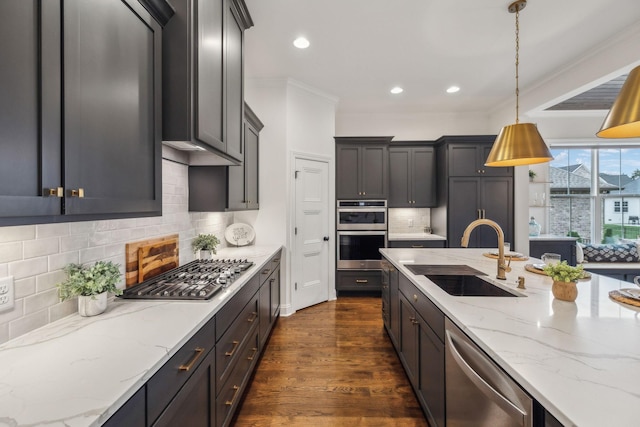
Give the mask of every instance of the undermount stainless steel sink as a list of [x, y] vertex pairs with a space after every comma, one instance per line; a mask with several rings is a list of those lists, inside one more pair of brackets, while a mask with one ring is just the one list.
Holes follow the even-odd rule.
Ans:
[[484, 297], [488, 296], [497, 297], [517, 297], [517, 295], [483, 279], [482, 277], [470, 275], [424, 275], [430, 280], [446, 292], [454, 296], [475, 296]]
[[457, 296], [473, 296], [512, 297], [525, 296], [505, 289], [483, 278], [486, 274], [467, 265], [405, 265], [411, 272], [417, 275], [423, 275], [450, 295]]

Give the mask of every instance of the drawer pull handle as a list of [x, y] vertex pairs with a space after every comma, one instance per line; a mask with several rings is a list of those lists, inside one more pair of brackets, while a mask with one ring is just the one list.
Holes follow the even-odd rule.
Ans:
[[368, 283], [368, 280], [366, 279], [356, 279], [356, 283]]
[[233, 343], [233, 347], [231, 351], [229, 352], [225, 352], [225, 356], [233, 356], [239, 344], [239, 341], [235, 341], [234, 339]]
[[240, 387], [235, 385], [233, 387], [234, 393], [232, 399], [225, 402], [225, 405], [230, 406], [232, 406], [234, 403], [239, 391]]
[[250, 323], [254, 322], [257, 318], [258, 317], [258, 313], [256, 312], [252, 312], [252, 317], [251, 317], [247, 319], [248, 323]]
[[413, 245], [410, 247], [415, 248], [424, 248], [424, 245]]
[[44, 194], [45, 196], [52, 197], [56, 197], [60, 198], [64, 197], [64, 191], [63, 187], [56, 187], [58, 188], [53, 188], [45, 189]]
[[253, 350], [253, 354], [251, 356], [247, 357], [247, 360], [252, 361], [254, 358], [258, 350], [255, 346], [252, 350]]
[[185, 364], [179, 366], [179, 370], [182, 371], [187, 371], [191, 370], [193, 366], [196, 362], [204, 353], [204, 348], [198, 347], [196, 347], [194, 351], [195, 353], [194, 357], [192, 359], [189, 363]]
[[413, 296], [414, 303], [415, 302], [419, 301], [418, 300], [418, 297], [415, 293]]
[[262, 274], [267, 274], [272, 270], [268, 269], [266, 269], [262, 271]]
[[280, 262], [280, 258], [275, 258], [274, 257], [273, 262], [276, 263]]

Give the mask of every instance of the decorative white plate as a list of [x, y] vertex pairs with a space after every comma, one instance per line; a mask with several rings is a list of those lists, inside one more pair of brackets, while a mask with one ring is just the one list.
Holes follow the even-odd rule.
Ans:
[[228, 243], [235, 246], [245, 246], [250, 244], [254, 240], [255, 236], [255, 231], [250, 225], [242, 223], [234, 223], [226, 228], [225, 233], [225, 238]]
[[545, 264], [533, 264], [533, 267], [538, 270], [543, 270], [545, 266]]

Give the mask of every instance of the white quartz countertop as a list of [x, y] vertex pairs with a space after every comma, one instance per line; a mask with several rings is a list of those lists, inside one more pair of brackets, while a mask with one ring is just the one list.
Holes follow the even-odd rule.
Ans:
[[551, 290], [551, 278], [524, 270], [525, 263], [540, 261], [534, 259], [511, 263], [512, 271], [507, 274], [507, 281], [492, 280], [515, 290], [517, 276], [524, 276], [526, 281], [525, 297], [461, 297], [451, 296], [423, 276], [413, 275], [405, 266], [409, 264], [468, 265], [495, 277], [497, 260], [482, 256], [486, 249], [380, 249], [381, 253], [418, 287], [452, 320], [460, 327], [531, 395], [565, 425], [590, 426], [640, 426], [640, 416], [637, 411], [640, 405], [640, 309], [613, 301], [607, 296], [610, 290], [634, 286], [633, 284], [593, 274], [591, 279], [578, 282], [578, 299], [573, 303], [554, 299]]
[[396, 233], [388, 232], [388, 240], [446, 240], [445, 237], [434, 234], [421, 232], [415, 233]]
[[94, 317], [80, 317], [77, 313], [10, 341], [0, 346], [0, 426], [100, 426], [121, 406], [203, 325], [279, 250], [282, 246], [249, 246], [237, 248], [224, 248], [219, 250], [216, 258], [247, 259], [256, 263], [227, 288], [208, 301], [152, 301], [116, 299], [110, 302], [106, 312]]

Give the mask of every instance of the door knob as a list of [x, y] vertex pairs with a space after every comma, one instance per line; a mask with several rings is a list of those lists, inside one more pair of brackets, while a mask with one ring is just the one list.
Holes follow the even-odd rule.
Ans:
[[329, 236], [326, 236], [324, 237], [323, 238], [324, 241], [329, 241]]

